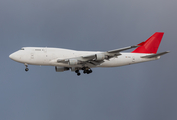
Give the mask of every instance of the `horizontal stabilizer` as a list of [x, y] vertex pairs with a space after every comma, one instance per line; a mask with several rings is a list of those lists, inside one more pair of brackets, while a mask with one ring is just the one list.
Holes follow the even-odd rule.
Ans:
[[165, 54], [169, 53], [169, 51], [164, 52], [160, 53], [149, 55], [143, 56], [140, 58], [152, 58], [164, 55]]

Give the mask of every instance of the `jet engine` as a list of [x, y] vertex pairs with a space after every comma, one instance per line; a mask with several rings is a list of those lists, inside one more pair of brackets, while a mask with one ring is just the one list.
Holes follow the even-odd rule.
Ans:
[[105, 55], [101, 53], [97, 53], [99, 54], [95, 54], [96, 58], [96, 60], [101, 61], [99, 60], [104, 60], [105, 59]]
[[55, 66], [55, 71], [57, 72], [61, 72], [69, 70], [69, 68], [65, 67], [61, 67]]
[[69, 60], [68, 64], [71, 65], [77, 65], [78, 64], [78, 60], [76, 59], [69, 59]]

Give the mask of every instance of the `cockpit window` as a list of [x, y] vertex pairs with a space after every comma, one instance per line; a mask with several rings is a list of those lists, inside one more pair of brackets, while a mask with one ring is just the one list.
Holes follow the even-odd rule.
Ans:
[[24, 50], [24, 48], [21, 48], [21, 50]]

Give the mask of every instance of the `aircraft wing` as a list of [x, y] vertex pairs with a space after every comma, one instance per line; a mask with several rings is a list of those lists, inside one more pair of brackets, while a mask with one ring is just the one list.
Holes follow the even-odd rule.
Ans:
[[130, 46], [118, 49], [107, 51], [107, 53], [118, 53], [122, 51], [123, 51], [134, 48], [139, 47], [136, 45], [132, 46]]
[[57, 62], [60, 63], [64, 63], [72, 65], [79, 65], [91, 67], [99, 65], [105, 61], [103, 60], [108, 60], [114, 57], [116, 57], [122, 54], [119, 52], [134, 48], [138, 47], [135, 44], [134, 46], [130, 46], [118, 49], [112, 50], [106, 52], [102, 52], [88, 55], [84, 56], [72, 57], [74, 58], [58, 59]]
[[75, 59], [81, 62], [85, 62], [91, 60], [93, 60], [95, 58], [95, 54], [91, 54], [93, 55], [82, 56], [70, 58], [62, 59], [58, 59], [57, 62], [60, 63], [68, 63], [70, 61], [68, 60]]

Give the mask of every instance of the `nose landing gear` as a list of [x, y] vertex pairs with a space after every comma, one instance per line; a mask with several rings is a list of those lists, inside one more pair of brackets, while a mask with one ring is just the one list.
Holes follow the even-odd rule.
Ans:
[[25, 68], [26, 73], [28, 70], [29, 72], [29, 68]]
[[25, 63], [26, 68], [25, 69], [26, 72], [29, 71], [28, 65], [26, 64]]

